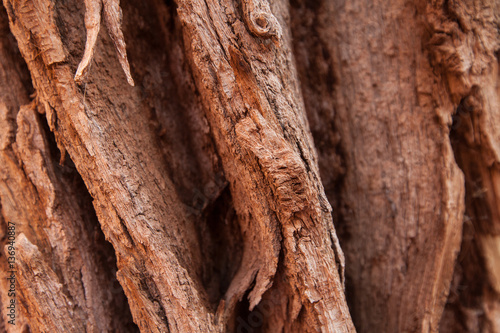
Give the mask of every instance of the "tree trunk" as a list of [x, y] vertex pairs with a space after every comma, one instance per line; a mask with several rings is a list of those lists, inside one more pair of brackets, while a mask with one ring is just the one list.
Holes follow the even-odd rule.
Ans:
[[0, 263], [5, 276], [0, 285], [1, 327], [9, 332], [455, 332], [500, 332], [500, 173], [500, 4], [495, 0], [459, 1], [385, 1], [230, 0], [122, 1], [119, 8], [116, 0], [3, 0], [0, 24], [0, 188], [2, 251]]

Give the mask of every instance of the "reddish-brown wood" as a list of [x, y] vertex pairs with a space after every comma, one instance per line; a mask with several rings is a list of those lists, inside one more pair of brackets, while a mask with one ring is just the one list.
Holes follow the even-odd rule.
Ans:
[[125, 1], [110, 0], [4, 0], [0, 18], [0, 268], [8, 272], [9, 221], [16, 224], [17, 326], [8, 324], [9, 281], [3, 278], [0, 284], [0, 330], [43, 332], [356, 332], [496, 332], [500, 331], [498, 259], [499, 127], [499, 95], [500, 10], [498, 1], [385, 1], [225, 0]]

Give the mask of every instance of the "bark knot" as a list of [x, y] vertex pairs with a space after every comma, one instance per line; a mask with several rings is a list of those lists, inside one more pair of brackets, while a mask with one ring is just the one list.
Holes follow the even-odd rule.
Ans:
[[246, 25], [252, 34], [258, 37], [266, 39], [273, 38], [277, 43], [282, 38], [282, 29], [276, 17], [272, 13], [269, 4], [266, 0], [243, 0], [243, 14]]

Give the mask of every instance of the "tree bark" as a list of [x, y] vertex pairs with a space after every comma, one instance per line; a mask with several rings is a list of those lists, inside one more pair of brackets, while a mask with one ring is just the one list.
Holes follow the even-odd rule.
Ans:
[[500, 207], [499, 203], [500, 185], [500, 78], [499, 59], [500, 41], [498, 28], [500, 24], [500, 5], [497, 1], [459, 2], [455, 1], [447, 3], [436, 2], [429, 6], [429, 22], [436, 32], [430, 41], [433, 54], [433, 62], [446, 79], [449, 93], [455, 109], [453, 121], [451, 140], [458, 164], [465, 174], [465, 182], [467, 195], [465, 200], [466, 208], [464, 219], [464, 238], [452, 286], [452, 293], [442, 320], [443, 332], [500, 332], [500, 276], [499, 266], [500, 260], [499, 245]]
[[[2, 278], [0, 297], [3, 328], [9, 331], [58, 332], [346, 332], [500, 332], [498, 257], [500, 102], [499, 96], [500, 6], [495, 0], [466, 1], [381, 1], [231, 0], [121, 1], [102, 0], [2, 0], [6, 11], [0, 14], [0, 201], [2, 212], [2, 271], [9, 272], [9, 258], [15, 256], [17, 314], [15, 327], [8, 323], [9, 281]], [[14, 252], [9, 237], [15, 233]]]
[[[4, 28], [2, 47], [3, 73], [8, 74], [2, 82], [9, 83], [1, 86], [2, 127], [3, 131], [0, 159], [2, 179], [1, 185], [2, 211], [5, 222], [16, 223], [15, 231], [20, 234], [16, 242], [18, 284], [20, 305], [26, 310], [22, 317], [29, 318], [28, 322], [40, 331], [123, 331], [131, 324], [123, 293], [116, 280], [115, 256], [111, 248], [104, 241], [91, 205], [91, 200], [77, 172], [70, 167], [56, 163], [58, 151], [54, 151], [53, 134], [49, 131], [45, 120], [41, 121], [39, 114], [41, 110], [38, 99], [30, 103], [29, 96], [32, 90], [25, 66], [17, 52], [11, 36]], [[2, 304], [8, 304], [7, 288], [2, 288]], [[5, 14], [2, 10], [3, 22], [7, 23]]]
[[[437, 331], [453, 270], [453, 264], [460, 241], [464, 191], [463, 176], [455, 163], [448, 135], [453, 107], [445, 88], [446, 83], [442, 77], [434, 74], [428, 60], [428, 51], [425, 46], [426, 23], [414, 18], [426, 15], [424, 3], [392, 2], [379, 2], [376, 6], [364, 1], [352, 1], [341, 6], [331, 1], [320, 2], [308, 9], [306, 2], [295, 1], [298, 64], [309, 65], [301, 70], [311, 118], [317, 122], [312, 126], [318, 141], [329, 140], [323, 155], [334, 156], [338, 150], [343, 164], [335, 177], [329, 175], [329, 164], [323, 168], [326, 179], [330, 181], [330, 198], [337, 210], [337, 224], [342, 231], [341, 237], [347, 264], [347, 286], [356, 327], [363, 332], [421, 332]], [[319, 67], [325, 77], [321, 86], [310, 73]], [[342, 139], [335, 144], [336, 135]]]
[[[463, 205], [463, 180], [453, 158], [448, 133], [451, 127], [452, 144], [459, 165], [465, 173], [467, 221], [460, 263], [455, 272], [453, 295], [441, 324], [441, 331], [498, 332], [498, 293], [495, 289], [497, 258], [495, 235], [496, 216], [498, 209], [498, 181], [495, 174], [498, 164], [498, 88], [499, 12], [498, 3], [492, 1], [462, 2], [386, 2], [382, 3], [319, 1], [312, 5], [305, 1], [292, 1], [297, 61], [312, 130], [318, 145], [324, 183], [333, 206], [342, 246], [346, 253], [347, 296], [356, 326], [361, 331], [400, 332], [437, 331], [447, 293], [461, 228]], [[471, 231], [471, 221], [479, 230]], [[465, 292], [457, 291], [458, 283]]]

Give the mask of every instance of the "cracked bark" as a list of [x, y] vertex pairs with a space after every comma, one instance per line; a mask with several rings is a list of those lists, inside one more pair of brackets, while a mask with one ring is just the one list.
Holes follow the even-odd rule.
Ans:
[[[8, 74], [10, 85], [0, 85], [1, 126], [3, 130], [0, 158], [2, 180], [0, 184], [0, 195], [4, 220], [15, 223], [20, 242], [16, 243], [19, 297], [20, 304], [25, 310], [17, 325], [23, 330], [23, 324], [27, 324], [39, 331], [56, 331], [62, 329], [69, 332], [128, 330], [127, 326], [132, 325], [125, 302], [125, 297], [115, 278], [114, 257], [113, 253], [102, 237], [95, 216], [89, 208], [91, 202], [78, 174], [71, 165], [59, 166], [56, 151], [50, 151], [52, 136], [47, 127], [45, 117], [37, 112], [39, 105], [35, 102], [29, 102], [30, 86], [27, 71], [15, 49], [12, 36], [3, 29], [2, 54], [2, 74]], [[8, 294], [2, 292], [2, 302], [8, 303]], [[8, 19], [2, 10], [3, 19]], [[23, 317], [31, 319], [25, 323]]]
[[[498, 332], [498, 289], [496, 241], [498, 141], [496, 115], [498, 107], [498, 11], [493, 0], [473, 2], [379, 2], [230, 0], [122, 1], [103, 1], [2, 0], [8, 16], [0, 22], [0, 109], [1, 113], [0, 196], [3, 236], [7, 221], [17, 222], [19, 329], [35, 331], [252, 332], [355, 332], [350, 310], [358, 332], [432, 332], [479, 327]], [[467, 217], [462, 248], [444, 318], [443, 313], [460, 244], [464, 208]], [[476, 284], [469, 273], [479, 268], [484, 284]], [[464, 292], [456, 286], [473, 283], [474, 288]], [[0, 300], [8, 303], [4, 280]], [[101, 13], [106, 25], [99, 34]], [[14, 53], [14, 35], [21, 54]]]

